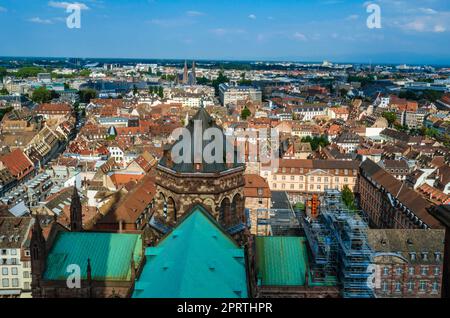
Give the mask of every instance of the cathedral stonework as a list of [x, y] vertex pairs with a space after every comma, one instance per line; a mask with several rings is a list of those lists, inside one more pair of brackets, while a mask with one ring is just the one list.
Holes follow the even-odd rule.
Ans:
[[[175, 164], [172, 160], [170, 152], [175, 143], [166, 150], [157, 167], [156, 182], [156, 207], [154, 217], [155, 223], [162, 224], [169, 228], [174, 227], [182, 217], [196, 205], [200, 204], [206, 208], [222, 227], [234, 236], [246, 229], [246, 217], [244, 211], [244, 200], [243, 191], [245, 183], [244, 175], [245, 165], [237, 162], [237, 152], [235, 151], [234, 160], [230, 163], [207, 163], [203, 161], [194, 164], [194, 157], [190, 163]], [[205, 109], [201, 108], [197, 114], [190, 120], [186, 128], [193, 133], [194, 122], [201, 120], [203, 133], [207, 128], [218, 127]], [[226, 148], [225, 137], [223, 148]], [[203, 142], [203, 147], [208, 143]]]

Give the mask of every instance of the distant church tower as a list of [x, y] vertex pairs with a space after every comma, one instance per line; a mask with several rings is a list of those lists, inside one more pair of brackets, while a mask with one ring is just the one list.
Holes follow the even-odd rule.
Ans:
[[194, 60], [192, 64], [191, 77], [190, 83], [191, 85], [195, 85], [197, 84], [196, 75], [196, 65]]
[[73, 232], [79, 232], [83, 230], [82, 223], [82, 207], [78, 191], [76, 185], [74, 185], [70, 208], [70, 230]]
[[188, 82], [189, 77], [187, 76], [189, 76], [188, 71], [187, 61], [185, 61], [184, 70], [183, 75], [182, 84], [186, 85]]

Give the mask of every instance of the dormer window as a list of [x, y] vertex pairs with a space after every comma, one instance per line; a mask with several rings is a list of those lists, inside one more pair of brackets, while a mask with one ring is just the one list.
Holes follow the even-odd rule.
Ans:
[[428, 252], [422, 252], [422, 259], [425, 261], [429, 260], [428, 259]]
[[435, 259], [436, 261], [440, 261], [441, 257], [441, 253], [440, 252], [436, 252], [435, 255]]
[[411, 261], [415, 261], [416, 259], [416, 253], [415, 252], [411, 252], [410, 255], [410, 257]]

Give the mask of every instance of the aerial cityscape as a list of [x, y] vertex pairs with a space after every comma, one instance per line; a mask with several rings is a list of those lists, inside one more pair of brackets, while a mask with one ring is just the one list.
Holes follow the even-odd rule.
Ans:
[[[270, 298], [449, 298], [450, 290], [450, 4], [444, 1], [284, 1], [241, 1], [141, 1], [89, 0], [78, 2], [0, 0], [0, 33], [4, 41], [0, 48], [0, 298], [32, 298], [233, 299], [228, 311], [272, 312]], [[245, 299], [270, 299], [248, 308]], [[293, 10], [299, 11], [300, 23], [288, 17]]]

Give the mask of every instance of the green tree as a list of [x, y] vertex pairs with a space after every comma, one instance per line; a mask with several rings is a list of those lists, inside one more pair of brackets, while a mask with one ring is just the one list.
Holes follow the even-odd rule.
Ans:
[[355, 204], [355, 197], [353, 193], [349, 187], [347, 186], [349, 185], [344, 185], [341, 195], [342, 195], [342, 199], [343, 203], [347, 206], [347, 208], [351, 210], [355, 210], [356, 209]]
[[38, 103], [43, 103], [51, 101], [52, 97], [52, 92], [45, 87], [43, 86], [38, 88], [33, 91], [31, 99], [35, 102]]
[[3, 119], [4, 115], [8, 113], [13, 110], [13, 107], [10, 107], [6, 108], [0, 109], [0, 122]]
[[247, 80], [246, 78], [246, 74], [244, 73], [241, 74], [241, 80], [237, 83], [240, 85], [244, 86], [248, 86], [252, 85], [252, 81], [251, 80]]
[[31, 77], [35, 77], [40, 73], [42, 73], [46, 71], [44, 68], [32, 66], [27, 66], [29, 67], [23, 67], [18, 70], [15, 74], [17, 77], [24, 78]]
[[9, 95], [9, 94], [8, 90], [4, 87], [1, 89], [0, 90], [0, 95]]
[[92, 71], [88, 69], [84, 69], [80, 71], [79, 74], [80, 76], [85, 77], [86, 77], [90, 76], [91, 72]]
[[201, 77], [197, 78], [197, 84], [200, 85], [210, 85], [211, 83], [211, 81], [207, 79], [207, 78], [203, 76], [204, 77]]
[[313, 137], [307, 136], [301, 139], [301, 141], [306, 143], [310, 143], [312, 151], [316, 151], [319, 147], [323, 147], [322, 148], [327, 146], [330, 144], [327, 137], [325, 136], [316, 137], [318, 136]]
[[219, 91], [219, 85], [223, 83], [228, 83], [229, 81], [228, 77], [226, 77], [223, 73], [223, 71], [220, 71], [217, 78], [211, 82], [213, 86], [215, 89], [217, 95]]
[[164, 98], [164, 91], [162, 86], [159, 86], [158, 89], [158, 93], [157, 93], [160, 98]]
[[343, 97], [347, 96], [348, 92], [348, 90], [344, 88], [340, 89], [340, 96]]
[[133, 95], [137, 95], [138, 93], [138, 89], [136, 85], [133, 85]]
[[93, 99], [97, 97], [98, 95], [96, 90], [92, 89], [85, 89], [79, 91], [80, 101], [82, 103], [89, 103], [91, 99]]
[[395, 122], [397, 119], [397, 117], [395, 113], [393, 112], [383, 112], [382, 117], [383, 117], [388, 121], [389, 127], [393, 127], [392, 126]]
[[4, 67], [0, 67], [0, 80], [5, 76], [8, 74], [7, 69]]
[[241, 113], [241, 117], [244, 121], [245, 120], [250, 116], [251, 116], [251, 112], [247, 107], [246, 105], [242, 110]]

